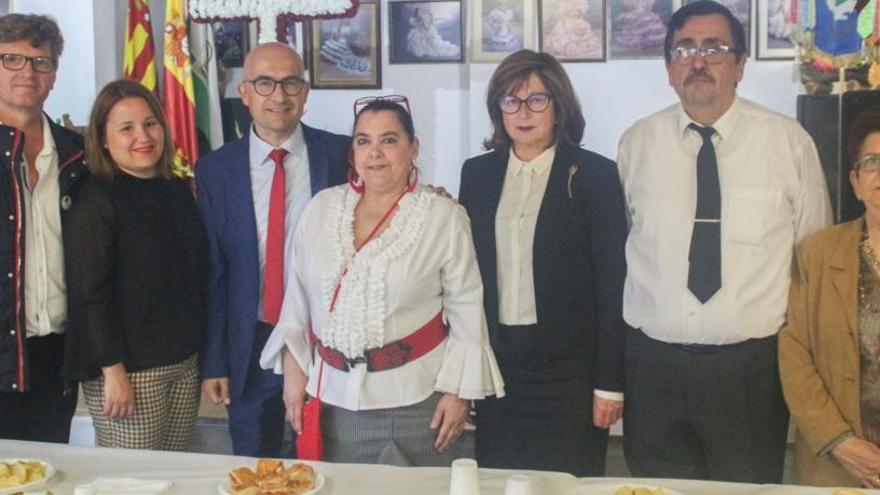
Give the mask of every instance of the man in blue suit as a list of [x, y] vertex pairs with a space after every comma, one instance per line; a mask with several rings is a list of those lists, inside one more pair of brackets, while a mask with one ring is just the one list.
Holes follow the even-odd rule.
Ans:
[[309, 91], [308, 83], [303, 79], [304, 65], [298, 53], [280, 42], [258, 45], [245, 59], [245, 79], [239, 86], [239, 93], [253, 120], [250, 132], [239, 140], [229, 143], [198, 161], [196, 171], [198, 205], [209, 239], [209, 321], [202, 359], [203, 391], [214, 403], [227, 405], [234, 454], [238, 455], [279, 457], [284, 425], [281, 376], [259, 367], [260, 353], [277, 319], [284, 270], [292, 261], [288, 256], [286, 266], [281, 259], [284, 241], [293, 234], [299, 216], [310, 197], [325, 188], [345, 182], [350, 138], [310, 128], [300, 122]]

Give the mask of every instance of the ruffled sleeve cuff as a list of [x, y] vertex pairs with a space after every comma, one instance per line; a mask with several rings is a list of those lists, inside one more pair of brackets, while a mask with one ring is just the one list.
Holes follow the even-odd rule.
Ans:
[[436, 380], [436, 389], [445, 393], [452, 393], [465, 400], [479, 400], [489, 396], [504, 397], [504, 383], [493, 352], [488, 345], [469, 345], [453, 339], [448, 339], [444, 359]]
[[283, 374], [283, 352], [285, 345], [298, 363], [303, 371], [306, 375], [310, 374], [312, 359], [310, 350], [308, 345], [303, 346], [301, 342], [288, 338], [280, 327], [276, 327], [271, 334], [261, 353], [260, 362], [260, 366], [264, 369], [271, 369], [277, 374]]

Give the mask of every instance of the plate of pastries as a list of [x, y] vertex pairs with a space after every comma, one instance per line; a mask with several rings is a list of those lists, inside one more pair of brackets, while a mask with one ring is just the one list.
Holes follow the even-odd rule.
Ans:
[[666, 488], [650, 485], [646, 485], [635, 483], [608, 483], [610, 484], [590, 485], [582, 485], [575, 491], [569, 493], [571, 495], [579, 494], [588, 495], [682, 495], [680, 492]]
[[311, 495], [316, 493], [323, 487], [325, 480], [312, 466], [304, 463], [294, 463], [289, 466], [285, 466], [282, 460], [266, 459], [258, 459], [255, 470], [244, 466], [235, 468], [228, 473], [227, 478], [221, 482], [218, 488], [220, 493], [224, 495]]
[[50, 463], [43, 461], [31, 459], [0, 459], [0, 495], [11, 494], [39, 488], [44, 485], [55, 474], [55, 469]]

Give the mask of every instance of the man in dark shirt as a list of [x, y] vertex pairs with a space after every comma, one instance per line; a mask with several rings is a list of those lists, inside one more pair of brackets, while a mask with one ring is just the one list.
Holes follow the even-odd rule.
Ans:
[[10, 14], [0, 18], [0, 176], [0, 268], [2, 275], [0, 288], [0, 347], [0, 438], [67, 443], [76, 402], [76, 388], [66, 385], [61, 377], [67, 309], [63, 257], [62, 232], [73, 195], [87, 171], [83, 156], [83, 142], [79, 135], [54, 124], [43, 112], [43, 106], [55, 82], [58, 60], [63, 48], [63, 38], [56, 23], [45, 16]]

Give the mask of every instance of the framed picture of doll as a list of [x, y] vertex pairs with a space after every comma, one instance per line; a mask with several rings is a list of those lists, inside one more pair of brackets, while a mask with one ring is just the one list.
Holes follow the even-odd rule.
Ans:
[[796, 55], [797, 46], [792, 37], [794, 33], [794, 22], [791, 17], [791, 2], [784, 0], [757, 0], [756, 39], [756, 58], [760, 60], [793, 60]]
[[361, 0], [357, 13], [353, 17], [309, 21], [308, 26], [307, 42], [309, 57], [309, 76], [311, 87], [317, 89], [381, 89], [381, 54], [380, 11], [378, 2]]
[[539, 50], [552, 55], [562, 62], [592, 62], [606, 60], [605, 25], [605, 0], [538, 0]]
[[609, 38], [609, 59], [663, 58], [664, 42], [668, 24], [673, 13], [680, 5], [672, 0], [615, 0], [610, 3], [608, 8]]
[[459, 62], [463, 61], [462, 5], [460, 0], [448, 1], [406, 1], [389, 2], [390, 38], [390, 64]]
[[535, 49], [535, 35], [534, 31], [535, 19], [533, 0], [472, 0], [473, 31], [472, 36], [472, 57], [474, 62], [499, 62], [508, 55], [524, 48]]

